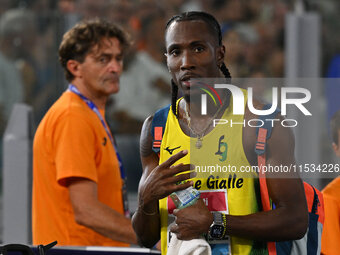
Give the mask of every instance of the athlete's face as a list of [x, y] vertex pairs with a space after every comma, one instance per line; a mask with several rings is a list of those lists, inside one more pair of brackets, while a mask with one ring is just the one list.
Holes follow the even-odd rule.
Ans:
[[110, 38], [108, 39], [103, 39], [99, 45], [95, 45], [87, 55], [83, 63], [79, 63], [79, 72], [78, 74], [87, 90], [91, 92], [91, 94], [97, 96], [97, 97], [108, 96], [113, 93], [117, 93], [119, 90], [119, 78], [122, 72], [123, 66], [123, 57], [122, 48], [118, 39], [116, 38]]
[[195, 20], [193, 21], [187, 21], [173, 22], [169, 27], [165, 35], [166, 48], [167, 64], [170, 72], [175, 83], [180, 86], [185, 94], [189, 94], [190, 87], [194, 85], [188, 81], [193, 78], [198, 78], [219, 77], [220, 75], [219, 66], [222, 64], [224, 56], [224, 46], [219, 46], [217, 37], [215, 31], [211, 31], [211, 28], [203, 21]]

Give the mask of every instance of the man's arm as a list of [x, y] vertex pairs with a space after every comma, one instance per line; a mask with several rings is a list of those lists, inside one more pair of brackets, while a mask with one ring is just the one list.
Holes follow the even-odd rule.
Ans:
[[[249, 238], [257, 240], [276, 241], [298, 239], [302, 238], [307, 229], [308, 223], [308, 213], [303, 184], [297, 173], [285, 173], [281, 171], [277, 173], [266, 173], [266, 178], [269, 195], [276, 207], [276, 209], [266, 212], [261, 212], [247, 216], [237, 216], [239, 217], [228, 216], [230, 230], [230, 234]], [[276, 166], [289, 166], [295, 164], [294, 151], [294, 137], [290, 129], [277, 125], [273, 130], [272, 136], [267, 143], [267, 165]]]
[[[278, 173], [268, 174], [267, 172], [266, 177], [269, 195], [277, 208], [270, 211], [257, 213], [243, 216], [227, 215], [227, 234], [255, 240], [270, 241], [279, 241], [296, 239], [300, 239], [305, 234], [308, 224], [308, 213], [304, 190], [301, 179], [294, 173]], [[295, 164], [294, 153], [294, 140], [292, 131], [279, 125], [273, 129], [272, 135], [268, 142], [267, 165], [275, 166]], [[204, 226], [198, 226], [203, 224], [197, 221], [199, 215], [208, 214], [207, 210], [201, 210], [201, 204], [196, 204], [192, 206], [178, 211], [174, 213], [177, 218], [176, 221], [177, 225], [173, 226], [171, 230], [183, 239], [185, 240], [194, 238], [201, 234], [203, 229], [208, 229], [213, 219], [203, 222]]]
[[[100, 234], [117, 241], [122, 241], [128, 243], [137, 243], [135, 235], [132, 228], [131, 221], [124, 216], [102, 202], [98, 198], [97, 185], [96, 181], [98, 172], [94, 159], [94, 155], [96, 155], [96, 132], [93, 126], [89, 124], [89, 119], [81, 111], [69, 111], [57, 120], [53, 138], [53, 146], [55, 149], [56, 172], [58, 184], [64, 187], [68, 187], [70, 201], [65, 198], [65, 202], [70, 202], [74, 213], [74, 218], [77, 223], [93, 230]], [[80, 149], [73, 149], [76, 144]]]
[[152, 117], [148, 117], [144, 122], [141, 135], [140, 146], [140, 150], [143, 169], [143, 173], [139, 185], [138, 200], [138, 208], [133, 216], [132, 221], [133, 227], [136, 232], [140, 244], [147, 247], [151, 247], [155, 245], [160, 238], [160, 217], [158, 207], [158, 200], [166, 197], [176, 191], [185, 189], [193, 184], [189, 182], [177, 185], [176, 183], [191, 178], [189, 173], [176, 176], [175, 175], [194, 168], [188, 164], [181, 164], [174, 166], [173, 164], [178, 160], [186, 155], [188, 151], [182, 151], [172, 156], [166, 161], [159, 165], [159, 158], [152, 150], [152, 144], [151, 129]]
[[97, 184], [89, 179], [79, 178], [69, 178], [67, 181], [67, 185], [71, 202], [74, 212], [75, 221], [79, 224], [87, 227], [106, 237], [119, 241], [128, 243], [137, 244], [137, 240], [131, 224], [131, 221], [121, 214], [99, 201], [97, 197]]

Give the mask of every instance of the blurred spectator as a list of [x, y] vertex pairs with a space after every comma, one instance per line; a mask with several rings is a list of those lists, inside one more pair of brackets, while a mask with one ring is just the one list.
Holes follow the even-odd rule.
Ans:
[[77, 0], [59, 0], [58, 3], [57, 9], [60, 14], [60, 15], [63, 20], [62, 23], [64, 24], [59, 24], [59, 26], [63, 26], [61, 33], [68, 30], [69, 29], [80, 20], [80, 15], [77, 10], [76, 1]]
[[106, 17], [119, 25], [125, 27], [123, 28], [129, 27], [129, 23], [131, 18], [136, 17], [136, 13], [132, 10], [134, 10], [133, 5], [136, 4], [134, 1], [120, 0], [115, 0], [114, 2], [113, 0], [109, 7], [108, 17]]
[[282, 49], [278, 48], [276, 48], [269, 56], [266, 69], [268, 70], [268, 76], [270, 77], [274, 77], [279, 78], [284, 77], [284, 53]]
[[240, 35], [236, 29], [231, 29], [226, 32], [225, 33], [222, 40], [226, 48], [225, 58], [225, 62], [233, 78], [234, 77], [238, 77], [242, 76], [242, 71], [241, 69], [244, 64], [244, 58], [245, 44]]
[[266, 75], [261, 69], [257, 70], [253, 70], [251, 74], [250, 72], [249, 79], [246, 79], [245, 89], [246, 88], [251, 87], [253, 90], [253, 97], [257, 99], [262, 101], [266, 99], [265, 96], [267, 95], [265, 95], [267, 88], [265, 81]]
[[[164, 62], [164, 54], [165, 50], [163, 44], [163, 35], [154, 31], [162, 31], [164, 26], [164, 13], [160, 10], [144, 17], [141, 23], [142, 27], [141, 34], [143, 43], [144, 49], [139, 51], [130, 52], [132, 59], [128, 65], [126, 70], [122, 75], [120, 81], [120, 94], [114, 97], [114, 104], [109, 111], [113, 112], [112, 116], [115, 121], [115, 131], [121, 133], [139, 133], [144, 119], [152, 112], [161, 106], [170, 103], [170, 99], [168, 96], [170, 89], [170, 75]], [[144, 15], [146, 9], [142, 7]]]
[[7, 122], [13, 107], [15, 103], [22, 102], [24, 98], [24, 84], [23, 86], [21, 75], [15, 64], [15, 60], [13, 55], [16, 53], [12, 51], [13, 46], [22, 42], [16, 37], [15, 32], [17, 29], [17, 24], [10, 24], [9, 21], [11, 21], [11, 13], [7, 11], [1, 15], [0, 22], [0, 171], [2, 167], [2, 137], [6, 127]]
[[47, 103], [52, 103], [49, 98], [55, 91], [55, 85], [53, 89], [51, 81], [53, 79], [50, 68], [51, 68], [51, 62], [49, 57], [54, 56], [48, 53], [48, 51], [53, 46], [53, 36], [50, 32], [49, 27], [46, 23], [44, 33], [39, 33], [39, 29], [37, 20], [32, 11], [25, 9], [10, 9], [3, 15], [1, 25], [3, 33], [6, 35], [7, 39], [3, 46], [6, 57], [13, 62], [20, 73], [19, 75], [22, 81], [22, 88], [16, 93], [22, 93], [23, 101], [28, 104], [32, 105], [36, 113], [36, 120], [39, 121], [47, 107]]
[[18, 102], [22, 102], [23, 98], [23, 86], [19, 71], [16, 68], [14, 63], [3, 54], [2, 39], [0, 39], [0, 85], [1, 83], [0, 90], [0, 135], [2, 135], [1, 129], [5, 129], [5, 124], [9, 116], [14, 104]]
[[16, 49], [23, 43], [22, 38], [17, 35], [22, 31], [21, 25], [17, 23], [13, 23], [17, 16], [22, 13], [20, 10], [6, 11], [1, 17], [0, 22], [0, 94], [0, 119], [4, 121], [2, 125], [4, 128], [5, 122], [8, 118], [13, 107], [14, 103], [23, 101], [25, 93], [24, 92], [24, 86], [22, 81], [22, 77], [19, 71], [16, 66], [16, 57], [20, 52]]
[[213, 1], [215, 2], [213, 7], [216, 14], [215, 14], [218, 20], [223, 24], [229, 23], [234, 23], [244, 21], [246, 12], [246, 1], [242, 0], [229, 0], [225, 1]]
[[1, 0], [0, 9], [0, 16], [6, 11], [10, 8], [10, 0]]
[[238, 70], [239, 77], [249, 77], [250, 73], [255, 69], [257, 70], [261, 68], [261, 66], [264, 62], [264, 59], [259, 57], [259, 52], [257, 52], [257, 48], [259, 44], [259, 35], [254, 27], [246, 23], [236, 24], [234, 29], [236, 30], [240, 37], [243, 43], [242, 61], [240, 62], [238, 67], [239, 71]]
[[116, 0], [111, 2], [111, 3], [108, 7], [109, 16], [106, 18], [122, 27], [125, 30], [132, 36], [134, 42], [138, 42], [133, 45], [133, 49], [130, 49], [124, 62], [124, 68], [126, 68], [131, 59], [131, 53], [138, 47], [139, 35], [141, 27], [139, 15], [137, 14], [142, 11], [138, 6], [134, 1], [122, 0]]
[[102, 18], [107, 18], [108, 16], [108, 8], [110, 4], [110, 1], [104, 0], [77, 0], [76, 3], [76, 7], [78, 11], [80, 14], [80, 16], [83, 20], [88, 19], [97, 18], [95, 17]]
[[202, 1], [200, 0], [187, 0], [189, 1], [185, 1], [181, 6], [180, 11], [181, 13], [185, 12], [194, 11], [202, 11], [203, 9]]
[[58, 3], [58, 9], [62, 11], [64, 13], [72, 13], [76, 11], [75, 0], [59, 0]]
[[[184, 4], [186, 0], [161, 0], [160, 2], [160, 6], [161, 6], [165, 9], [163, 10], [167, 10], [167, 18], [169, 18], [174, 15], [180, 13], [181, 13], [182, 9], [181, 8], [183, 4]], [[210, 2], [208, 1], [202, 1], [205, 2]]]

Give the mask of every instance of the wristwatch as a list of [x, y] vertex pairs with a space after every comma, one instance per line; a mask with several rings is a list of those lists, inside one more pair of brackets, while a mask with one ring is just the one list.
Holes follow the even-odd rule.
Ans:
[[219, 212], [212, 212], [213, 216], [213, 222], [211, 225], [209, 229], [208, 236], [209, 239], [218, 240], [223, 238], [226, 232], [226, 216], [223, 214]]

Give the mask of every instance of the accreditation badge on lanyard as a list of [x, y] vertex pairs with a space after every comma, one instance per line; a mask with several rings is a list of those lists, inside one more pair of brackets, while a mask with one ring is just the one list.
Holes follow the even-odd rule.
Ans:
[[80, 92], [73, 84], [69, 84], [68, 90], [78, 95], [98, 117], [100, 120], [108, 136], [115, 151], [119, 164], [121, 178], [123, 183], [122, 186], [122, 193], [123, 199], [124, 213], [127, 218], [131, 217], [130, 216], [128, 205], [127, 189], [126, 182], [127, 179], [121, 158], [118, 152], [117, 147], [115, 143], [107, 125], [103, 117], [98, 109], [94, 103], [83, 95]]

